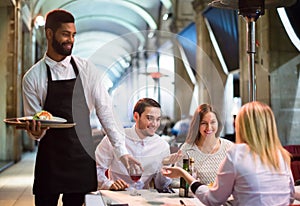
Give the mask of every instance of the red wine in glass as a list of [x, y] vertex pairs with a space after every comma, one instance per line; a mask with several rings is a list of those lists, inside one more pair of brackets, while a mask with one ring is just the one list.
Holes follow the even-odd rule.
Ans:
[[132, 175], [130, 176], [133, 181], [136, 182], [141, 178], [141, 175]]
[[142, 170], [139, 169], [141, 168], [137, 168], [131, 167], [129, 170], [129, 174], [131, 178], [134, 182], [133, 186], [133, 190], [131, 190], [131, 195], [136, 196], [140, 195], [137, 191], [136, 185], [137, 187], [137, 182], [138, 182], [142, 175]]

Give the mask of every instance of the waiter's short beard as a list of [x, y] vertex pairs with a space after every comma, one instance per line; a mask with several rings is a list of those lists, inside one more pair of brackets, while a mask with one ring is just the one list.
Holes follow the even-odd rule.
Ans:
[[61, 43], [56, 40], [54, 36], [53, 37], [52, 42], [52, 46], [57, 53], [64, 56], [68, 56], [71, 55], [73, 46], [72, 44], [72, 48], [69, 50], [64, 49], [63, 44], [65, 43]]

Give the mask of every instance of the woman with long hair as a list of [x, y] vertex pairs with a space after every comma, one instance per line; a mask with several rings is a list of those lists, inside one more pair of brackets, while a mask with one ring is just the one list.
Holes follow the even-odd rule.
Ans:
[[[211, 105], [206, 103], [198, 106], [194, 113], [185, 142], [181, 147], [182, 154], [187, 154], [195, 159], [194, 168], [194, 174], [197, 179], [204, 184], [211, 184], [215, 180], [219, 166], [225, 157], [227, 151], [233, 144], [232, 142], [219, 136], [223, 127], [220, 118], [218, 114]], [[182, 161], [177, 161], [176, 166], [182, 167]]]

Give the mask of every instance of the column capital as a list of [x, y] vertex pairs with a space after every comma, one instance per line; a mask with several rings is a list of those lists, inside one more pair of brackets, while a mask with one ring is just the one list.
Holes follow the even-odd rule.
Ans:
[[192, 3], [194, 11], [197, 13], [201, 12], [207, 7], [208, 3], [212, 2], [210, 1], [212, 0], [193, 0]]

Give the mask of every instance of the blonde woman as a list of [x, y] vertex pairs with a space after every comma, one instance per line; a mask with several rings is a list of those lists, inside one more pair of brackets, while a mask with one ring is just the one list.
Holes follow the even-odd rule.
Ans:
[[233, 205], [258, 205], [262, 206], [277, 205], [289, 205], [291, 199], [294, 195], [294, 183], [290, 167], [290, 155], [282, 146], [278, 137], [275, 119], [271, 109], [268, 105], [255, 101], [246, 104], [242, 107], [236, 119], [236, 138], [237, 144], [230, 148], [224, 160], [220, 166], [214, 185], [210, 188], [195, 179], [179, 167], [171, 167], [163, 169], [163, 174], [168, 177], [174, 178], [183, 177], [190, 183], [192, 191], [199, 200], [206, 205], [220, 205], [226, 202], [229, 196], [233, 194]]

